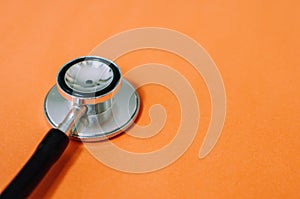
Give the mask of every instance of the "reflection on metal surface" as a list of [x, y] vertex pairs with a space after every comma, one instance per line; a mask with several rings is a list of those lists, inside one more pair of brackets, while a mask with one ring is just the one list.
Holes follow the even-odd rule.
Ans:
[[[74, 127], [70, 136], [75, 139], [79, 139], [85, 141], [97, 141], [109, 138], [121, 132], [132, 124], [137, 115], [139, 108], [140, 104], [140, 100], [138, 95], [133, 87], [129, 83], [127, 80], [123, 79], [123, 83], [121, 88], [119, 92], [114, 96], [113, 100], [113, 106], [104, 106], [112, 102], [107, 102], [94, 105], [87, 105], [87, 115], [83, 116], [75, 125], [75, 129]], [[49, 92], [45, 100], [45, 113], [48, 120], [52, 126], [57, 127], [57, 125], [61, 123], [68, 113], [70, 108], [72, 107], [72, 102], [65, 99], [61, 96], [57, 90], [55, 85]]]
[[109, 66], [106, 64], [99, 61], [93, 60], [91, 61], [82, 61], [74, 65], [68, 69], [65, 75], [65, 81], [68, 86], [74, 90], [85, 93], [96, 92], [101, 90], [107, 87], [112, 81], [113, 73]]

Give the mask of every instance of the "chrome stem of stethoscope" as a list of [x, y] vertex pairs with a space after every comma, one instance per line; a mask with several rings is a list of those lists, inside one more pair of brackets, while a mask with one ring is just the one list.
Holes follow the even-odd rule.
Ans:
[[62, 67], [57, 76], [57, 84], [49, 92], [46, 97], [44, 104], [45, 115], [49, 122], [54, 128], [51, 129], [40, 143], [32, 156], [13, 180], [0, 195], [0, 199], [11, 198], [26, 198], [33, 190], [43, 177], [64, 151], [68, 145], [69, 141], [69, 136], [74, 139], [82, 141], [97, 141], [109, 138], [118, 134], [131, 125], [138, 114], [140, 103], [139, 97], [133, 86], [127, 80], [123, 79], [120, 71], [117, 65], [111, 61], [103, 58], [91, 56], [80, 57], [69, 62]]
[[79, 104], [74, 104], [71, 108], [69, 112], [62, 122], [57, 126], [57, 130], [58, 129], [65, 133], [69, 133], [76, 123], [78, 121], [79, 121], [82, 116], [86, 114], [87, 108], [87, 107], [83, 105], [84, 106], [77, 105]]

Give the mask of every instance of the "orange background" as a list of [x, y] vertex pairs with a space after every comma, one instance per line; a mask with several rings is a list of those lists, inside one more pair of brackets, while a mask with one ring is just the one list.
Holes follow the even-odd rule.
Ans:
[[[1, 70], [0, 87], [1, 93], [0, 126], [1, 132], [0, 155], [0, 191], [6, 186], [30, 156], [41, 139], [49, 128], [43, 113], [43, 98], [55, 82], [56, 73], [64, 63], [76, 57], [86, 55], [98, 44], [109, 37], [123, 31], [140, 27], [155, 26], [173, 29], [192, 37], [206, 49], [216, 63], [224, 80], [227, 97], [227, 117], [221, 137], [212, 152], [204, 159], [198, 159], [198, 152], [208, 128], [210, 117], [210, 103], [207, 89], [201, 77], [197, 75], [187, 63], [175, 56], [164, 52], [149, 50], [134, 52], [115, 60], [124, 73], [139, 64], [154, 62], [166, 64], [179, 70], [191, 83], [197, 93], [201, 113], [200, 126], [195, 140], [183, 156], [170, 166], [155, 172], [143, 174], [132, 174], [119, 172], [103, 165], [90, 155], [81, 143], [72, 142], [63, 156], [51, 170], [32, 194], [30, 198], [112, 198], [295, 198], [300, 198], [300, 159], [299, 155], [300, 143], [300, 108], [299, 104], [300, 64], [300, 24], [299, 1], [236, 0], [190, 1], [51, 1], [12, 1], [1, 1], [0, 12], [0, 58]], [[148, 109], [152, 104], [159, 103], [165, 106], [168, 116], [168, 120], [163, 130], [152, 138], [143, 140], [123, 135], [112, 141], [129, 151], [144, 152], [156, 150], [168, 143], [175, 135], [174, 129], [178, 128], [180, 117], [180, 111], [177, 100], [169, 91], [154, 85], [148, 85], [138, 90], [143, 101], [143, 107], [137, 122], [141, 124], [149, 123]]]

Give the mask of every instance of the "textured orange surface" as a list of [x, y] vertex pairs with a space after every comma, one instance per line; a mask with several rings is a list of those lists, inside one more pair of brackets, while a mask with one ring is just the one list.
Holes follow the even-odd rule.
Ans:
[[[194, 1], [57, 1], [16, 1], [12, 0], [0, 3], [0, 63], [1, 67], [0, 90], [1, 94], [0, 125], [1, 132], [0, 153], [0, 191], [6, 186], [30, 156], [41, 139], [49, 128], [43, 113], [43, 100], [50, 87], [55, 84], [56, 73], [65, 62], [78, 56], [87, 55], [98, 44], [112, 35], [129, 29], [150, 26], [157, 26], [173, 29], [188, 35], [204, 46], [216, 63], [224, 80], [227, 97], [227, 116], [223, 132], [213, 151], [204, 159], [198, 159], [198, 153], [208, 127], [210, 115], [210, 103], [207, 89], [201, 77], [196, 74], [187, 63], [172, 54], [151, 50], [134, 52], [122, 57], [116, 61], [124, 73], [138, 64], [153, 62], [164, 63], [177, 69], [191, 82], [197, 94], [201, 111], [200, 127], [193, 143], [181, 158], [171, 165], [161, 170], [145, 174], [132, 174], [119, 172], [105, 166], [92, 157], [81, 143], [72, 142], [63, 156], [51, 170], [32, 194], [30, 198], [204, 198], [296, 198], [300, 198], [300, 158], [299, 154], [300, 144], [300, 94], [299, 90], [300, 80], [300, 26], [299, 1], [238, 0]], [[179, 128], [180, 112], [176, 98], [169, 91], [157, 86], [149, 85], [138, 90], [144, 102], [138, 121], [139, 125], [149, 123], [148, 109], [152, 104], [159, 103], [164, 105], [169, 116], [165, 128], [151, 139], [142, 140], [123, 135], [112, 141], [129, 151], [146, 152], [158, 149], [170, 141], [175, 134], [174, 129]]]

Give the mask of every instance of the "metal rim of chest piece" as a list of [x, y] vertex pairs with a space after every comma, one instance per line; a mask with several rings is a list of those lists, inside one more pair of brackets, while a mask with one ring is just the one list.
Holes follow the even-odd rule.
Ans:
[[136, 90], [127, 80], [123, 78], [118, 66], [114, 62], [100, 57], [92, 56], [80, 57], [69, 62], [62, 67], [57, 76], [57, 81], [56, 85], [52, 87], [46, 96], [44, 103], [44, 112], [48, 121], [53, 127], [57, 127], [64, 119], [68, 114], [74, 103], [86, 106], [87, 110], [86, 114], [79, 119], [71, 130], [70, 137], [76, 140], [84, 141], [88, 142], [93, 141], [101, 141], [112, 137], [122, 132], [132, 125], [139, 111], [140, 103], [140, 99]]

